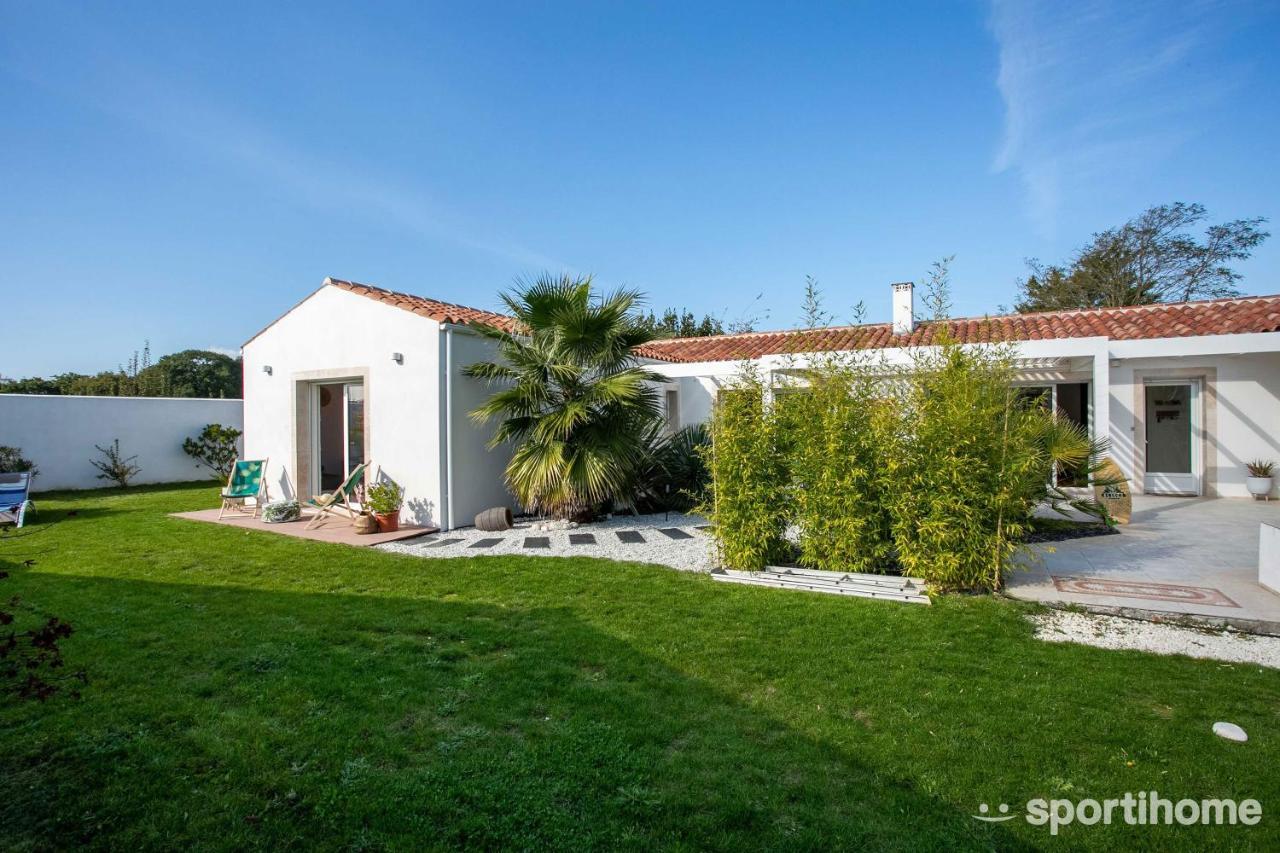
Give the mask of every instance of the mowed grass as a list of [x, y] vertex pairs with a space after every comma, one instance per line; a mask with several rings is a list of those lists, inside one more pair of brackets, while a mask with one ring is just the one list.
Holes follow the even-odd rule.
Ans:
[[[42, 496], [36, 535], [0, 546], [13, 574], [0, 591], [74, 623], [67, 661], [91, 677], [83, 696], [0, 708], [0, 845], [8, 849], [129, 848], [197, 849], [670, 848], [1129, 848], [1279, 848], [1280, 673], [1253, 667], [1043, 643], [1033, 638], [1021, 605], [993, 598], [950, 598], [922, 607], [728, 585], [658, 567], [593, 560], [507, 557], [425, 560], [172, 519], [166, 513], [211, 506], [215, 490], [205, 485]], [[992, 826], [973, 819], [981, 803], [1008, 803], [1018, 813], [1030, 797], [1105, 798], [1143, 789], [1173, 798], [1253, 797], [1263, 802], [1264, 820], [1255, 828], [1069, 826], [1056, 838], [1020, 819]], [[1220, 718], [1242, 724], [1251, 741], [1234, 745], [1209, 733]]]

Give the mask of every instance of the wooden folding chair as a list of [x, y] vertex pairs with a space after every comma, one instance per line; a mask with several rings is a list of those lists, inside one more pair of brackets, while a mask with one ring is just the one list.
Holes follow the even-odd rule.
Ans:
[[310, 529], [322, 519], [335, 512], [343, 512], [353, 519], [360, 513], [352, 506], [352, 498], [363, 479], [369, 463], [364, 463], [355, 467], [336, 491], [314, 496], [305, 502], [305, 506], [317, 511], [304, 529]]

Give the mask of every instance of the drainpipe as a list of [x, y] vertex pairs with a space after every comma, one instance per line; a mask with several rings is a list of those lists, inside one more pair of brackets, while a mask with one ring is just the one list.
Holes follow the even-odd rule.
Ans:
[[444, 442], [446, 455], [445, 464], [445, 488], [442, 495], [442, 517], [445, 521], [447, 531], [455, 528], [453, 515], [452, 490], [454, 481], [453, 470], [453, 461], [454, 457], [452, 443], [453, 405], [452, 384], [453, 362], [452, 354], [453, 336], [453, 326], [448, 324], [444, 327], [445, 339], [445, 421]]

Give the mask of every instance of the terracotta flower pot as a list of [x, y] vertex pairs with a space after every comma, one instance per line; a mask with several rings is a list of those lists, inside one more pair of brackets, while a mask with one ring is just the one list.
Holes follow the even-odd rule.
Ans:
[[385, 533], [398, 531], [400, 526], [400, 509], [390, 513], [374, 513], [374, 517], [377, 522], [379, 532]]

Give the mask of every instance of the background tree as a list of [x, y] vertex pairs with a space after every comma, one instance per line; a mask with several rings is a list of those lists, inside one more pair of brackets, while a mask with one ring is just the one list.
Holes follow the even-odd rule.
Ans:
[[51, 378], [32, 377], [24, 379], [0, 381], [0, 393], [13, 393], [65, 395], [241, 398], [242, 394], [242, 360], [218, 352], [194, 349], [167, 355], [152, 364], [149, 342], [114, 371], [102, 371], [93, 375], [71, 372], [59, 374]]
[[191, 349], [161, 357], [154, 366], [154, 371], [159, 374], [166, 391], [165, 397], [238, 398], [242, 396], [242, 372], [240, 360], [221, 353], [205, 350]]
[[1016, 307], [1019, 312], [1148, 304], [1234, 296], [1240, 293], [1234, 284], [1242, 277], [1229, 264], [1246, 259], [1270, 234], [1261, 228], [1266, 218], [1241, 219], [1207, 227], [1201, 240], [1187, 232], [1208, 216], [1203, 205], [1180, 203], [1155, 206], [1121, 226], [1100, 232], [1065, 265], [1045, 265], [1034, 259], [1027, 261], [1032, 273], [1019, 284], [1019, 300]]
[[668, 307], [659, 317], [652, 311], [637, 315], [637, 324], [651, 332], [655, 339], [698, 337], [723, 334], [724, 330], [723, 325], [719, 319], [707, 314], [699, 321], [693, 313], [687, 309], [677, 310]]
[[486, 325], [476, 330], [497, 342], [500, 359], [468, 365], [464, 373], [500, 387], [489, 400], [470, 414], [479, 422], [499, 420], [490, 446], [511, 442], [516, 446], [505, 473], [506, 483], [525, 508], [565, 518], [584, 518], [620, 499], [629, 503], [632, 496], [624, 493], [644, 461], [644, 438], [652, 424], [661, 417], [655, 384], [664, 378], [640, 366], [635, 349], [654, 339], [653, 332], [636, 322], [634, 311], [640, 298], [635, 291], [621, 290], [605, 295], [593, 294], [591, 278], [544, 277], [501, 297], [519, 326], [516, 334]]

